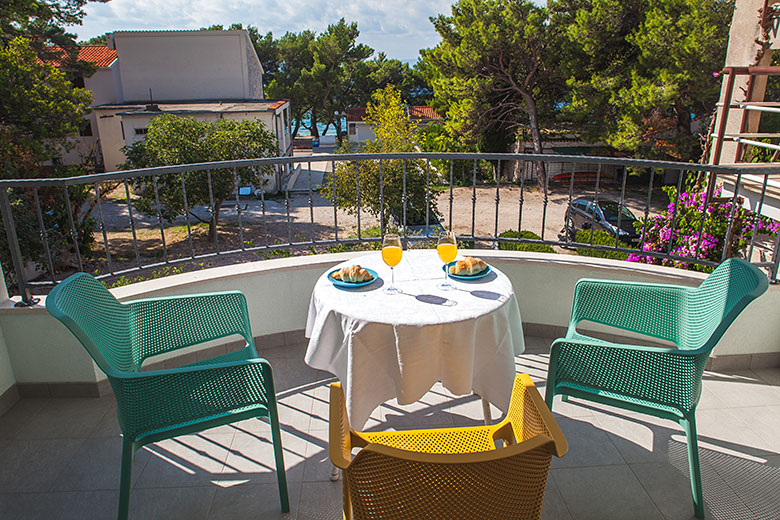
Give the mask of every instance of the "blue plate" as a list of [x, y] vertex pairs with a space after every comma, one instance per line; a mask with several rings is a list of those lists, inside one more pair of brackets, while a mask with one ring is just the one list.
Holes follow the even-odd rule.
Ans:
[[[474, 275], [461, 275], [449, 274], [449, 277], [460, 280], [473, 280], [482, 278], [488, 275], [492, 271], [488, 264], [486, 269], [479, 273]], [[458, 262], [454, 261], [442, 267], [443, 270], [447, 270], [451, 266]]]
[[375, 282], [378, 278], [377, 272], [371, 269], [365, 268], [368, 273], [372, 275], [372, 279], [368, 281], [355, 283], [350, 282], [346, 282], [339, 280], [333, 278], [333, 274], [338, 272], [339, 268], [328, 273], [328, 280], [332, 282], [336, 287], [345, 288], [356, 288], [366, 286]]

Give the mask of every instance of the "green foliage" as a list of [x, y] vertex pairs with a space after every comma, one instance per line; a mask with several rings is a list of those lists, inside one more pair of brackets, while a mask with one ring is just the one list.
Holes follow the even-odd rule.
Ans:
[[[499, 249], [502, 250], [527, 251], [546, 253], [556, 253], [552, 246], [545, 244], [538, 244], [499, 242]], [[513, 230], [508, 230], [499, 234], [498, 236], [504, 238], [516, 238], [536, 240], [541, 240], [541, 237], [533, 232], [526, 230], [521, 230], [518, 238], [518, 232]]]
[[[406, 223], [410, 225], [424, 224], [426, 216], [426, 171], [424, 162], [413, 160], [382, 160], [381, 167], [383, 191], [380, 205], [380, 161], [339, 162], [333, 176], [324, 183], [321, 189], [322, 196], [331, 201], [335, 190], [338, 206], [353, 213], [357, 212], [358, 206], [357, 180], [359, 179], [360, 197], [360, 207], [378, 217], [384, 214], [385, 224], [391, 219], [400, 226], [404, 221], [404, 167], [406, 172]], [[411, 152], [415, 150], [416, 129], [408, 118], [398, 90], [390, 84], [382, 90], [376, 91], [372, 97], [373, 103], [369, 105], [366, 121], [374, 126], [375, 139], [362, 144], [358, 152], [372, 153]], [[435, 197], [431, 196], [428, 205], [430, 223], [439, 219]]]
[[[578, 255], [583, 256], [621, 260], [626, 260], [630, 254], [613, 251], [607, 251], [587, 248], [585, 247], [578, 247], [576, 251]], [[593, 244], [597, 245], [615, 247], [615, 236], [603, 230], [593, 230], [592, 236]], [[591, 230], [578, 230], [575, 237], [575, 242], [589, 244], [591, 240]], [[630, 248], [630, 246], [620, 240], [617, 247], [624, 248]]]
[[0, 178], [22, 178], [36, 176], [40, 171], [39, 163], [59, 156], [63, 147], [68, 147], [67, 138], [76, 135], [83, 124], [83, 117], [89, 110], [91, 95], [83, 89], [73, 88], [60, 70], [48, 64], [40, 62], [37, 55], [33, 52], [28, 41], [22, 38], [17, 38], [0, 48]]
[[[40, 60], [28, 41], [20, 36], [7, 41], [4, 37], [0, 46], [0, 178], [66, 177], [82, 174], [81, 168], [60, 166], [44, 166], [40, 163], [57, 158], [70, 145], [68, 139], [78, 134], [92, 97], [83, 89], [73, 88], [63, 72]], [[29, 189], [15, 188], [8, 191], [23, 261], [43, 265], [47, 261], [41, 237], [33, 191]], [[38, 192], [53, 263], [57, 265], [71, 263], [74, 254], [70, 234], [70, 225], [62, 190], [46, 188]], [[88, 217], [91, 207], [86, 204], [89, 188], [71, 187], [69, 191], [75, 227], [82, 254], [87, 254], [92, 239], [91, 232], [94, 222]], [[4, 227], [0, 231], [0, 255], [7, 281], [12, 282], [15, 277]], [[19, 4], [15, 3], [0, 7], [0, 13]]]
[[268, 83], [267, 92], [268, 97], [292, 99], [293, 136], [297, 135], [304, 119], [308, 116], [310, 123], [307, 127], [314, 136], [320, 135], [316, 123], [322, 122], [333, 125], [341, 137], [341, 117], [335, 116], [345, 112], [348, 107], [364, 106], [369, 102], [372, 92], [389, 84], [396, 84], [407, 103], [418, 103], [430, 96], [429, 88], [422, 75], [398, 59], [388, 59], [382, 52], [372, 59], [373, 49], [357, 42], [359, 31], [356, 23], [347, 23], [342, 19], [337, 23], [329, 25], [325, 31], [319, 34], [307, 30], [297, 34], [289, 32], [276, 41], [270, 32], [263, 37], [250, 35], [263, 65]]
[[[15, 38], [21, 37], [30, 42], [30, 48], [43, 61], [55, 59], [59, 62], [59, 68], [64, 71], [69, 79], [91, 75], [97, 69], [91, 64], [77, 60], [79, 47], [73, 34], [66, 32], [65, 27], [79, 25], [85, 14], [83, 7], [89, 0], [3, 0], [0, 4], [0, 47], [8, 46]], [[103, 2], [108, 0], [90, 0]]]
[[705, 118], [712, 115], [722, 81], [711, 74], [723, 66], [733, 5], [732, 0], [557, 0], [550, 3], [554, 24], [575, 49], [569, 57], [571, 100], [565, 111], [592, 140], [602, 140], [618, 150], [649, 158], [663, 158], [687, 161], [697, 159], [700, 153], [698, 137], [691, 133], [692, 117]]
[[[257, 119], [239, 121], [220, 118], [216, 123], [168, 114], [164, 114], [151, 120], [145, 140], [124, 149], [127, 157], [126, 168], [144, 168], [173, 165], [279, 156], [276, 137]], [[180, 177], [176, 175], [165, 175], [157, 178], [162, 216], [168, 221], [185, 212], [184, 200]], [[210, 173], [213, 193], [215, 222], [210, 223], [209, 236], [213, 239], [221, 205], [236, 189], [235, 179], [232, 170], [212, 170]], [[211, 205], [207, 171], [185, 173], [188, 204], [190, 208], [197, 205]], [[134, 180], [134, 189], [138, 197], [134, 203], [139, 210], [150, 215], [157, 215], [153, 178], [141, 177]], [[261, 184], [261, 172], [256, 168], [237, 168], [237, 176], [240, 184]], [[273, 175], [273, 167], [267, 166], [262, 173], [266, 175]]]
[[541, 119], [551, 112], [561, 98], [562, 78], [558, 78], [555, 65], [559, 36], [549, 29], [547, 11], [528, 0], [459, 0], [453, 5], [451, 16], [440, 15], [431, 20], [443, 41], [433, 49], [421, 51], [422, 57], [421, 69], [433, 88], [435, 106], [446, 109], [448, 130], [452, 136], [462, 138], [488, 152], [505, 152], [525, 126], [530, 128], [536, 153], [542, 153], [540, 131]]

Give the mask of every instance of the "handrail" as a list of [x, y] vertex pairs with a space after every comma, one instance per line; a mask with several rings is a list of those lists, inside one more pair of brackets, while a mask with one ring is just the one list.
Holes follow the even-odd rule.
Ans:
[[[677, 186], [679, 194], [684, 172], [698, 172], [700, 177], [711, 180], [717, 175], [726, 175], [735, 186], [734, 199], [741, 195], [740, 188], [748, 178], [764, 178], [759, 201], [753, 201], [760, 214], [764, 208], [770, 176], [780, 175], [780, 165], [724, 165], [696, 164], [638, 159], [544, 154], [446, 153], [414, 152], [410, 153], [346, 154], [325, 154], [312, 156], [263, 158], [181, 165], [119, 171], [62, 178], [0, 180], [0, 212], [5, 223], [13, 269], [18, 288], [24, 302], [33, 302], [31, 288], [56, 285], [59, 273], [53, 262], [49, 241], [54, 230], [46, 228], [44, 215], [54, 209], [42, 207], [38, 192], [42, 188], [62, 189], [69, 220], [57, 232], [70, 241], [81, 269], [98, 265], [98, 279], [249, 252], [261, 252], [330, 246], [345, 246], [377, 241], [381, 238], [365, 236], [359, 211], [368, 199], [363, 191], [370, 188], [362, 179], [362, 163], [379, 162], [379, 205], [384, 213], [384, 202], [388, 196], [400, 195], [404, 211], [397, 216], [406, 244], [418, 240], [410, 231], [408, 218], [407, 165], [413, 161], [423, 161], [426, 209], [416, 208], [425, 218], [426, 234], [434, 230], [429, 202], [434, 196], [430, 178], [437, 177], [450, 189], [441, 195], [443, 204], [449, 205], [449, 226], [453, 227], [453, 213], [464, 221], [454, 224], [465, 230], [470, 226], [471, 234], [460, 239], [484, 243], [496, 248], [501, 244], [539, 244], [568, 248], [581, 248], [631, 254], [639, 251], [620, 246], [622, 232], [612, 230], [615, 244], [606, 246], [594, 242], [592, 232], [589, 241], [581, 244], [565, 225], [557, 238], [546, 238], [544, 232], [551, 206], [563, 202], [548, 195], [554, 191], [550, 184], [548, 175], [538, 188], [544, 192], [539, 201], [541, 205], [541, 239], [499, 237], [499, 207], [518, 203], [518, 214], [514, 222], [519, 230], [530, 225], [522, 218], [529, 205], [528, 180], [533, 178], [535, 167], [541, 162], [549, 165], [543, 170], [548, 172], [559, 164], [563, 181], [559, 195], [567, 190], [566, 204], [570, 205], [579, 194], [575, 192], [575, 179], [579, 165], [595, 168], [596, 187], [592, 197], [595, 202], [605, 198], [614, 198], [619, 204], [617, 227], [621, 225], [622, 209], [627, 206], [626, 183], [629, 168], [661, 169], [678, 173]], [[195, 210], [208, 212], [213, 226], [217, 209], [211, 183], [212, 172], [223, 170], [231, 174], [237, 186], [239, 168], [253, 168], [276, 172], [285, 167], [308, 164], [309, 175], [298, 176], [298, 183], [307, 181], [297, 199], [288, 186], [282, 186], [283, 201], [276, 207], [261, 189], [260, 201], [251, 202], [260, 224], [253, 230], [262, 229], [261, 245], [245, 240], [245, 231], [253, 223], [245, 223], [248, 204], [242, 204], [237, 192], [233, 198], [240, 241], [238, 246], [220, 238], [220, 230], [215, 231], [214, 250], [193, 248], [193, 230], [189, 220], [189, 214]], [[349, 164], [356, 196], [357, 220], [357, 238], [345, 238], [339, 224], [339, 199], [334, 192], [332, 198], [316, 203], [333, 208], [331, 217], [321, 213], [316, 217], [311, 170], [312, 163], [325, 163], [335, 171], [338, 164]], [[13, 214], [9, 199], [10, 190], [29, 190], [35, 203], [28, 211], [37, 213], [37, 230], [45, 253], [39, 261], [49, 273], [46, 281], [29, 281], [25, 279], [24, 264]], [[491, 186], [495, 207], [493, 222], [489, 227], [475, 225], [477, 210], [477, 166], [480, 161], [493, 161], [500, 165], [515, 162], [520, 175], [519, 194], [514, 191], [515, 203], [502, 190], [510, 183], [500, 180]], [[189, 253], [176, 256], [170, 255], [164, 218], [159, 208], [158, 179], [174, 174], [184, 202]], [[104, 194], [99, 184], [106, 182], [122, 183], [128, 200], [122, 203], [128, 223], [124, 231], [131, 235], [135, 261], [133, 266], [121, 265], [117, 255], [112, 254], [105, 218], [109, 203], [100, 201]], [[151, 179], [154, 188], [156, 220], [148, 229], [158, 229], [162, 252], [158, 259], [138, 244], [136, 211], [130, 199], [129, 183], [142, 178]], [[86, 185], [95, 208], [91, 215], [99, 222], [94, 231], [96, 252], [103, 248], [104, 257], [82, 258], [73, 214], [78, 208], [72, 207], [69, 187]], [[667, 251], [643, 251], [646, 227], [640, 232], [641, 240], [638, 246], [642, 256], [714, 267], [719, 263], [701, 256], [702, 239], [695, 246], [695, 252], [685, 256], [674, 252], [670, 244]], [[466, 207], [453, 208], [453, 161], [468, 161], [468, 171], [471, 211]], [[187, 172], [205, 172], [208, 184], [209, 202], [205, 207], [188, 205], [188, 187], [184, 181]], [[767, 268], [775, 282], [780, 265], [780, 233], [773, 247], [769, 248], [751, 239], [747, 256], [752, 257], [755, 248], [763, 248], [762, 257], [754, 264]], [[387, 161], [403, 161], [403, 193], [393, 195], [386, 184]], [[651, 175], [644, 205], [644, 219], [649, 217], [654, 190], [653, 183], [655, 175]], [[616, 183], [612, 194], [601, 194], [599, 188], [611, 178]], [[731, 239], [735, 210], [733, 204], [728, 219], [727, 239]], [[431, 166], [431, 161], [449, 161], [449, 167], [440, 172]], [[381, 212], [379, 225], [383, 234], [386, 215]], [[597, 229], [595, 216], [590, 218], [590, 229]], [[671, 227], [677, 226], [677, 203]], [[704, 215], [699, 228], [700, 238], [704, 230]], [[323, 236], [322, 229], [332, 229], [330, 236]], [[302, 227], [303, 232], [293, 233], [294, 226]], [[276, 225], [275, 235], [268, 230]], [[303, 210], [300, 215], [294, 215], [296, 209]]]

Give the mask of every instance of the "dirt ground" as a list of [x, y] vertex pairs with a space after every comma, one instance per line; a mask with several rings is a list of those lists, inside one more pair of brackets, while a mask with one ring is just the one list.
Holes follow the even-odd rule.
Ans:
[[[102, 203], [111, 268], [114, 272], [163, 262], [197, 255], [240, 250], [242, 242], [246, 248], [325, 240], [352, 238], [365, 235], [367, 229], [379, 225], [378, 219], [364, 210], [360, 215], [337, 209], [313, 190], [310, 205], [308, 188], [289, 193], [289, 214], [284, 196], [273, 196], [265, 201], [265, 212], [259, 199], [241, 200], [240, 224], [234, 200], [221, 208], [216, 247], [208, 238], [208, 224], [190, 217], [188, 234], [186, 219], [182, 217], [164, 225], [165, 249], [157, 219], [133, 212], [138, 253], [137, 259], [126, 201], [119, 199]], [[495, 185], [478, 185], [475, 189], [468, 187], [453, 187], [451, 206], [449, 188], [437, 193], [437, 202], [444, 228], [452, 228], [459, 235], [489, 236], [511, 229], [532, 231], [548, 240], [556, 240], [563, 227], [564, 215], [569, 199], [568, 188], [551, 188], [547, 194], [535, 187], [522, 189], [515, 185], [505, 185], [496, 190]], [[152, 276], [159, 276], [220, 265], [253, 261], [289, 254], [280, 249], [211, 256], [172, 267], [158, 267], [150, 273], [131, 274], [125, 281]], [[104, 273], [110, 272], [102, 232], [96, 228], [92, 255], [85, 263], [85, 271]], [[625, 204], [638, 216], [644, 216], [646, 201], [646, 189], [626, 191]], [[290, 254], [296, 255], [328, 251], [328, 246], [305, 244], [291, 249]], [[652, 195], [650, 214], [656, 214], [668, 203], [665, 195], [659, 191]], [[601, 188], [598, 197], [619, 199], [619, 190]], [[205, 208], [192, 208], [195, 214], [207, 222], [209, 215]], [[592, 190], [576, 188], [573, 197], [592, 194]], [[557, 248], [561, 253], [570, 253], [567, 249]]]

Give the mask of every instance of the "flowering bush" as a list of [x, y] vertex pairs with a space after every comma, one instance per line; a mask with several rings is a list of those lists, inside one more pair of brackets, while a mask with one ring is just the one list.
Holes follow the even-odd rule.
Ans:
[[[725, 246], [728, 252], [727, 256], [743, 256], [755, 230], [759, 233], [773, 235], [777, 234], [780, 223], [743, 208], [739, 199], [734, 210], [732, 230], [729, 243], [726, 243], [729, 218], [732, 211], [732, 200], [719, 198], [722, 191], [720, 187], [715, 190], [715, 197], [705, 209], [706, 189], [695, 189], [691, 188], [677, 196], [676, 187], [664, 187], [670, 201], [666, 209], [659, 215], [647, 219], [643, 247], [643, 251], [668, 252], [671, 242], [671, 254], [675, 256], [720, 262]], [[628, 261], [640, 262], [708, 272], [713, 268], [682, 260], [664, 259], [638, 254], [629, 254]], [[640, 232], [644, 227], [644, 221], [635, 224]], [[678, 213], [675, 220], [675, 206]]]

